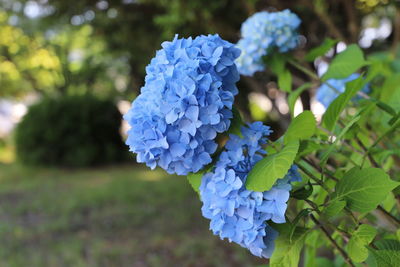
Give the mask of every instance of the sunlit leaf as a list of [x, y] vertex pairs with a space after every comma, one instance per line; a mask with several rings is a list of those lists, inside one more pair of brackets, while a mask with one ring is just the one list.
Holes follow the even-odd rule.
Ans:
[[275, 249], [270, 260], [270, 267], [297, 267], [299, 263], [300, 257], [300, 253], [303, 247], [305, 238], [306, 237], [307, 229], [299, 227], [295, 227], [295, 229], [292, 235], [292, 240], [290, 240], [290, 234], [293, 227], [288, 223], [280, 225], [275, 225], [274, 228], [279, 232], [279, 236], [275, 241]]
[[352, 235], [348, 243], [347, 250], [350, 257], [353, 261], [358, 263], [362, 262], [366, 260], [368, 256], [368, 250], [366, 247], [368, 244], [372, 242], [377, 233], [377, 230], [373, 227], [369, 225], [365, 224], [363, 224], [359, 226], [359, 227]]
[[323, 124], [328, 130], [332, 131], [335, 126], [338, 119], [340, 115], [346, 106], [349, 102], [364, 85], [365, 81], [361, 76], [354, 80], [347, 83], [345, 92], [339, 95], [329, 106], [324, 114], [323, 119]]
[[305, 60], [309, 61], [313, 61], [318, 57], [325, 55], [325, 54], [339, 41], [328, 38], [326, 38], [323, 43], [319, 46], [312, 49], [306, 54], [305, 59]]
[[356, 44], [352, 44], [347, 47], [344, 51], [340, 53], [333, 59], [326, 72], [322, 77], [322, 80], [325, 81], [329, 79], [342, 79], [347, 77], [352, 74], [360, 68], [366, 65], [368, 61], [365, 61], [363, 53], [361, 49]]
[[294, 160], [299, 147], [299, 141], [292, 141], [285, 145], [282, 150], [275, 154], [267, 156], [256, 164], [250, 172], [247, 178], [246, 184], [246, 188], [249, 190], [261, 192], [268, 190], [275, 184], [276, 180], [282, 178], [286, 175]]
[[316, 126], [316, 120], [312, 112], [310, 111], [304, 111], [293, 119], [287, 130], [285, 134], [284, 141], [285, 144], [295, 140], [299, 140], [308, 138], [315, 134]]
[[378, 168], [367, 168], [363, 169], [353, 168], [345, 174], [343, 178], [339, 180], [335, 188], [335, 194], [334, 199], [342, 199], [346, 201], [347, 207], [354, 211], [363, 212], [368, 212], [374, 210], [396, 186], [400, 185], [400, 183], [392, 180], [390, 178], [384, 171]]
[[190, 184], [194, 190], [195, 192], [199, 193], [199, 186], [200, 188], [202, 178], [204, 174], [203, 172], [199, 172], [197, 173], [191, 173], [187, 175], [187, 178]]

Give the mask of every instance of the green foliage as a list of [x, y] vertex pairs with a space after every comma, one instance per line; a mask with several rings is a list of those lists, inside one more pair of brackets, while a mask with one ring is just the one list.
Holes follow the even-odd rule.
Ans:
[[101, 100], [89, 95], [83, 96], [73, 96], [56, 99], [45, 99], [38, 103], [30, 107], [29, 111], [17, 128], [15, 140], [18, 159], [24, 163], [32, 165], [58, 165], [72, 167], [88, 166], [106, 163], [116, 162], [124, 159], [126, 149], [123, 143], [119, 132], [121, 124], [121, 114], [115, 105], [110, 101]]
[[378, 249], [374, 249], [368, 246], [368, 249], [371, 254], [370, 258], [368, 261], [370, 266], [386, 267], [393, 266], [398, 266], [400, 259], [400, 242], [396, 240], [390, 239], [385, 239], [377, 242], [376, 247]]
[[297, 267], [299, 262], [300, 254], [304, 244], [304, 239], [308, 229], [298, 227], [297, 226], [290, 239], [290, 235], [292, 226], [288, 223], [281, 225], [275, 225], [274, 228], [279, 232], [279, 236], [275, 241], [275, 251], [272, 256], [270, 260], [270, 267]]
[[358, 263], [366, 260], [368, 256], [368, 250], [366, 247], [368, 244], [372, 242], [377, 233], [377, 230], [373, 227], [369, 225], [365, 224], [361, 224], [358, 228], [352, 235], [349, 241], [347, 249], [348, 252], [350, 257], [353, 261]]
[[271, 57], [267, 57], [265, 61], [266, 61], [266, 63], [271, 69], [277, 77], [278, 83], [278, 87], [283, 91], [287, 92], [291, 92], [292, 84], [292, 76], [288, 69], [284, 67], [286, 63], [286, 58], [278, 53], [274, 53]]
[[313, 192], [313, 187], [310, 182], [309, 183], [297, 189], [295, 189], [291, 192], [290, 196], [296, 199], [306, 199], [311, 196], [311, 195]]
[[294, 160], [299, 147], [299, 141], [291, 141], [280, 151], [275, 154], [266, 157], [258, 162], [253, 168], [248, 175], [246, 182], [246, 189], [261, 192], [268, 190], [275, 184], [276, 180], [282, 178], [286, 175]]
[[363, 169], [353, 168], [345, 174], [343, 178], [336, 184], [334, 199], [342, 199], [346, 201], [347, 207], [354, 211], [363, 212], [369, 212], [376, 208], [386, 197], [396, 186], [400, 185], [400, 183], [393, 181], [383, 170], [376, 168], [367, 168]]
[[328, 148], [324, 153], [321, 158], [321, 165], [325, 165], [329, 157], [336, 145], [342, 138], [347, 132], [360, 118], [360, 116], [355, 116], [341, 131], [337, 136], [335, 140]]
[[346, 106], [349, 102], [364, 85], [364, 81], [362, 77], [359, 78], [347, 83], [345, 92], [341, 94], [330, 104], [323, 117], [323, 123], [326, 128], [331, 131], [335, 126], [338, 119], [340, 115]]
[[201, 184], [201, 180], [204, 174], [204, 172], [200, 172], [196, 173], [192, 173], [187, 175], [187, 178], [194, 191], [197, 193], [199, 193], [199, 188]]
[[304, 111], [293, 119], [293, 120], [289, 126], [284, 136], [284, 143], [286, 144], [292, 141], [305, 139], [309, 138], [314, 135], [314, 134], [316, 130], [316, 121], [314, 116], [311, 111]]
[[347, 77], [368, 63], [364, 60], [364, 55], [361, 49], [357, 45], [353, 44], [348, 46], [345, 50], [336, 56], [332, 61], [326, 73], [322, 76], [322, 80], [327, 81], [325, 80], [332, 79], [342, 79]]
[[346, 201], [342, 200], [335, 200], [328, 204], [326, 208], [323, 211], [323, 215], [327, 218], [331, 218], [337, 215], [343, 210], [346, 205]]
[[310, 50], [306, 55], [305, 58], [305, 60], [309, 61], [313, 61], [317, 58], [326, 54], [329, 50], [333, 48], [333, 46], [337, 44], [337, 42], [339, 41], [328, 38], [326, 38], [323, 43], [319, 46]]

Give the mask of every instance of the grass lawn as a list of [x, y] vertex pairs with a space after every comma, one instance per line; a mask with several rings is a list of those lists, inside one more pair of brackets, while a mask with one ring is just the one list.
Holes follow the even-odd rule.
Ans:
[[65, 266], [82, 267], [99, 266], [112, 267], [135, 266], [257, 266], [264, 263], [244, 249], [226, 240], [222, 241], [208, 230], [208, 221], [201, 216], [201, 204], [197, 196], [183, 177], [169, 176], [160, 170], [153, 171], [137, 166], [124, 166], [77, 170], [43, 169], [24, 168], [14, 164], [0, 165], [0, 267], [30, 267]]

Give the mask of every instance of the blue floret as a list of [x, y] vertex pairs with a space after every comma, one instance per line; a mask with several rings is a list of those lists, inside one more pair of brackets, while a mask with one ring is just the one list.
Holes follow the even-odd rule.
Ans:
[[242, 50], [242, 55], [236, 60], [238, 67], [239, 73], [243, 75], [252, 76], [255, 72], [265, 70], [265, 65], [263, 62], [263, 57], [272, 52], [276, 51], [282, 53], [292, 50], [298, 46], [299, 41], [298, 28], [301, 22], [297, 15], [287, 10], [271, 13], [265, 11], [256, 13], [250, 17], [242, 24], [241, 31], [241, 35], [242, 37], [237, 44], [237, 47]]
[[276, 223], [284, 223], [291, 182], [302, 180], [297, 170], [297, 166], [293, 165], [287, 175], [283, 178], [278, 180], [271, 190], [263, 192], [256, 192], [245, 189], [247, 175], [257, 162], [262, 159], [266, 152], [261, 146], [267, 142], [267, 138], [271, 132], [270, 128], [259, 122], [257, 122], [242, 128], [243, 139], [235, 135], [231, 135], [213, 170], [203, 176], [200, 188], [200, 195], [203, 203], [202, 210], [203, 216], [211, 220], [210, 229], [222, 239], [226, 238], [250, 250], [252, 254], [261, 257], [270, 258], [274, 248], [274, 241], [279, 234], [269, 226], [266, 221], [270, 220]]
[[199, 36], [195, 38], [179, 39], [176, 35], [172, 42], [163, 42], [161, 50], [157, 51], [156, 55], [146, 69], [145, 85], [141, 89], [141, 94], [133, 101], [132, 106], [124, 118], [132, 127], [128, 132], [128, 138], [126, 142], [132, 152], [137, 153], [137, 161], [142, 162], [153, 169], [158, 165], [170, 173], [175, 173], [181, 175], [199, 171], [202, 167], [211, 162], [211, 155], [216, 151], [217, 145], [214, 140], [217, 134], [228, 130], [232, 116], [232, 108], [234, 97], [238, 92], [236, 83], [240, 78], [234, 61], [239, 57], [241, 51], [232, 44], [222, 39], [217, 35]]
[[[347, 83], [356, 79], [361, 75], [357, 73], [354, 73], [352, 74], [346, 78], [342, 79], [329, 79], [318, 88], [316, 94], [316, 99], [327, 108], [331, 103], [333, 101], [339, 96], [339, 94], [344, 92], [345, 91], [345, 87]], [[362, 89], [363, 92], [368, 93], [370, 89], [368, 84], [363, 87]], [[335, 88], [336, 90], [332, 89]]]

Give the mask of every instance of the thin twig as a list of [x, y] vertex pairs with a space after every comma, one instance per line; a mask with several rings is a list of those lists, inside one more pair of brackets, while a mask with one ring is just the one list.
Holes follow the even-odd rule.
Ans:
[[347, 254], [337, 243], [331, 236], [331, 235], [327, 230], [313, 215], [314, 214], [310, 214], [310, 217], [315, 224], [319, 227], [327, 238], [332, 244], [339, 252], [347, 263], [348, 264], [351, 266], [355, 267], [354, 263], [351, 260]]
[[316, 164], [312, 161], [304, 157], [302, 157], [302, 161], [303, 160], [311, 166], [316, 170], [321, 173], [326, 174], [327, 177], [337, 182], [340, 180], [338, 179], [332, 175], [328, 172], [323, 172], [322, 168], [318, 165]]
[[376, 208], [380, 211], [386, 216], [391, 219], [391, 220], [395, 222], [399, 225], [400, 225], [400, 220], [387, 211], [380, 205]]
[[358, 137], [355, 138], [355, 139], [357, 143], [365, 152], [365, 153], [373, 166], [377, 168], [381, 167], [379, 165], [372, 156], [369, 152], [368, 150]]
[[327, 188], [325, 184], [324, 185], [323, 181], [318, 178], [309, 171], [303, 166], [302, 165], [301, 163], [297, 163], [297, 166], [307, 175], [319, 185], [326, 191], [329, 193], [331, 192], [329, 188]]
[[[372, 155], [369, 154], [368, 151], [367, 147], [364, 145], [357, 135], [355, 135], [355, 140], [356, 142], [360, 147], [363, 151], [362, 155], [365, 157], [366, 154], [371, 163], [374, 167], [378, 168], [380, 167], [379, 165], [372, 156]], [[339, 124], [343, 127], [346, 126], [341, 122], [339, 120]]]

